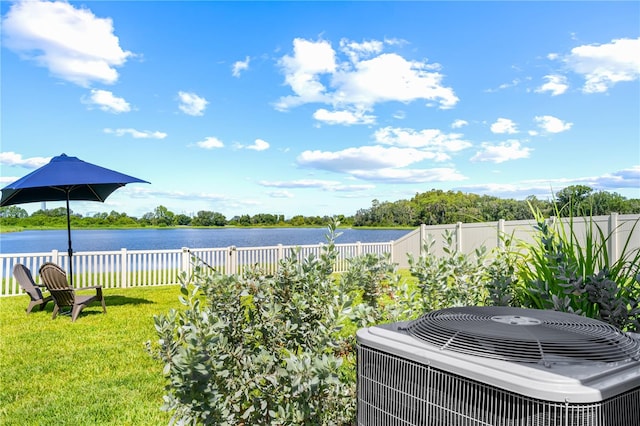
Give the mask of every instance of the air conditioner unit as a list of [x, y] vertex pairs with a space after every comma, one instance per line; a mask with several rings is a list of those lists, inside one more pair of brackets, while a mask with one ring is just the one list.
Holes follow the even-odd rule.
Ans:
[[358, 421], [359, 426], [607, 426], [640, 426], [640, 335], [625, 333], [603, 322], [568, 313], [507, 307], [457, 307], [431, 312], [412, 322], [396, 323], [361, 329], [357, 331]]

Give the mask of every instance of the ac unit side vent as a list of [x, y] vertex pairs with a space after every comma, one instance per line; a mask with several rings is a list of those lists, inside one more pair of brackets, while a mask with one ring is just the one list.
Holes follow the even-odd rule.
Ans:
[[554, 311], [506, 307], [457, 307], [430, 312], [410, 323], [406, 330], [413, 337], [442, 349], [475, 356], [511, 361], [535, 363], [560, 360], [580, 362], [587, 361], [606, 362], [615, 362], [640, 359], [640, 339], [635, 339], [606, 323], [574, 314]]
[[640, 387], [597, 403], [577, 403], [544, 401], [504, 390], [423, 364], [358, 344], [357, 348], [358, 360], [358, 426], [640, 426]]

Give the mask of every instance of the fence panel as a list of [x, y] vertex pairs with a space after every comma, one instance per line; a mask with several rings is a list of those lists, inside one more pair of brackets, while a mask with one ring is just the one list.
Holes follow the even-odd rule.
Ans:
[[[504, 239], [526, 243], [534, 243], [538, 232], [535, 228], [536, 224], [535, 220], [501, 221], [495, 222], [461, 224], [433, 225], [429, 226], [423, 225], [418, 229], [393, 242], [392, 259], [401, 268], [408, 268], [408, 254], [416, 258], [423, 252], [424, 243], [431, 237], [434, 242], [432, 252], [436, 257], [444, 256], [444, 236], [447, 231], [453, 233], [452, 237], [454, 246], [461, 252], [467, 254], [473, 254], [474, 250], [483, 245], [489, 250], [502, 245]], [[624, 252], [628, 254], [640, 249], [640, 214], [620, 215], [614, 213], [610, 215], [573, 218], [570, 225], [568, 218], [550, 218], [546, 220], [551, 224], [557, 220], [562, 220], [566, 231], [571, 233], [570, 226], [572, 226], [578, 242], [583, 247], [586, 240], [586, 231], [591, 224], [596, 243], [601, 240], [597, 226], [601, 230], [603, 235], [607, 240], [610, 262], [615, 262]]]

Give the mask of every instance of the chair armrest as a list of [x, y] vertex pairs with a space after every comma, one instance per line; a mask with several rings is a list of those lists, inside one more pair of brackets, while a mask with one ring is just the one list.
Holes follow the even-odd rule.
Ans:
[[99, 286], [95, 286], [81, 287], [73, 288], [74, 291], [90, 290], [93, 289], [102, 289], [102, 286], [101, 286], [97, 285]]

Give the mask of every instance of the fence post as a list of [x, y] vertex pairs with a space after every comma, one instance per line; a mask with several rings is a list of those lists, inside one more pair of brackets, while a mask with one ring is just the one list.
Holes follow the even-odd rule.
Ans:
[[284, 259], [284, 249], [282, 244], [278, 244], [277, 247], [277, 263], [278, 263]]
[[228, 247], [228, 258], [226, 272], [227, 275], [233, 275], [237, 273], [237, 269], [238, 257], [236, 246], [232, 246]]
[[611, 266], [618, 261], [620, 255], [618, 247], [618, 238], [619, 230], [618, 217], [618, 213], [610, 213], [609, 220], [609, 238], [608, 245], [609, 261]]
[[182, 247], [181, 264], [181, 269], [180, 267], [181, 272], [188, 276], [190, 275], [191, 266], [190, 251], [188, 247]]
[[121, 288], [127, 288], [128, 286], [128, 258], [127, 249], [125, 248], [121, 248], [120, 254], [121, 258], [121, 276], [120, 278]]
[[58, 250], [54, 250], [56, 249], [52, 250], [52, 253], [51, 258], [52, 256], [51, 262], [58, 265], [60, 264], [59, 261], [59, 254]]
[[456, 225], [456, 249], [458, 252], [462, 252], [463, 244], [462, 239], [462, 222], [457, 222]]
[[500, 250], [504, 248], [504, 241], [503, 237], [505, 230], [505, 220], [503, 219], [499, 219], [497, 226], [497, 246]]

